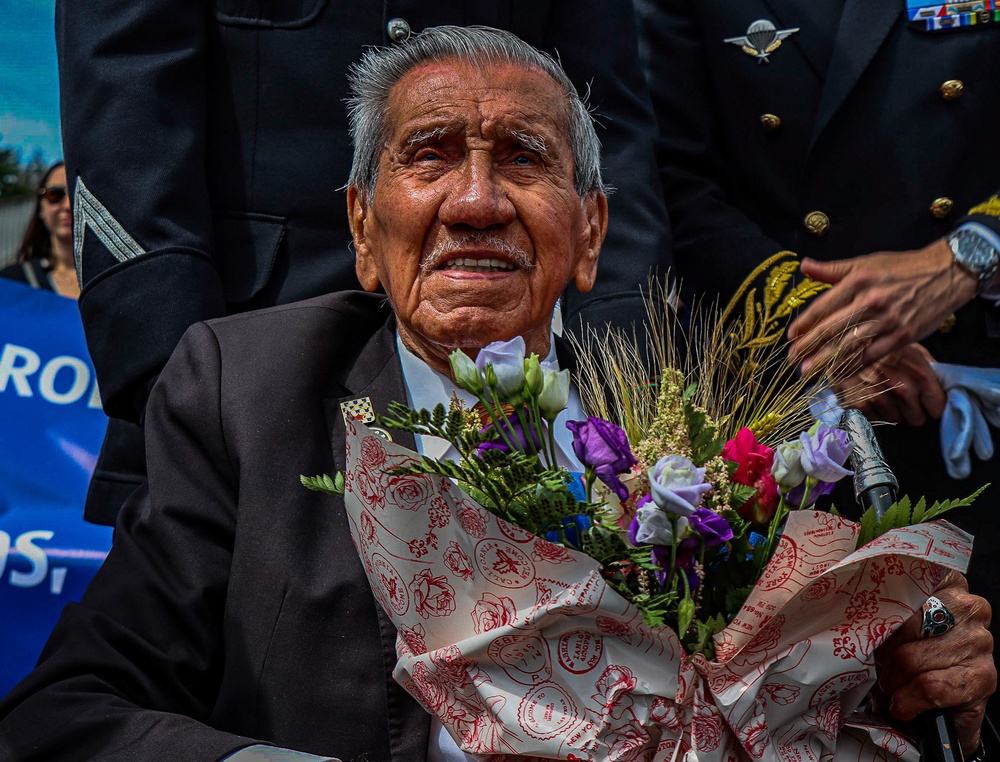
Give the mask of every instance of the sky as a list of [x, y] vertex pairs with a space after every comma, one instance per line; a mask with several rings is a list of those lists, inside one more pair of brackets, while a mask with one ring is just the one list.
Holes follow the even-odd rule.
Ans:
[[55, 0], [0, 0], [0, 144], [21, 148], [23, 157], [27, 159], [37, 147], [41, 149], [47, 164], [62, 157], [59, 111], [57, 65], [53, 26]]

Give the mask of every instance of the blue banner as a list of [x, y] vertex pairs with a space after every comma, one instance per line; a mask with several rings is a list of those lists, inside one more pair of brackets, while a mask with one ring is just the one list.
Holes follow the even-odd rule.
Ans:
[[75, 301], [0, 278], [0, 623], [0, 697], [31, 670], [64, 604], [78, 599], [111, 547], [111, 529], [84, 523], [82, 513], [89, 478], [96, 462], [106, 424]]

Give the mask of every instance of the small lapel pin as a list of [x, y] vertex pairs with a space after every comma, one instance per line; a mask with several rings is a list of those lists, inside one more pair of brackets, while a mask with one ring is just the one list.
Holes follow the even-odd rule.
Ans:
[[374, 422], [376, 418], [372, 404], [369, 397], [361, 397], [356, 399], [341, 403], [341, 408], [345, 423], [352, 420], [359, 421], [365, 424]]
[[768, 56], [780, 47], [783, 40], [792, 34], [798, 32], [799, 28], [777, 30], [775, 26], [770, 20], [760, 19], [750, 24], [745, 36], [725, 38], [724, 42], [740, 46], [745, 53], [757, 59], [759, 63], [769, 63]]

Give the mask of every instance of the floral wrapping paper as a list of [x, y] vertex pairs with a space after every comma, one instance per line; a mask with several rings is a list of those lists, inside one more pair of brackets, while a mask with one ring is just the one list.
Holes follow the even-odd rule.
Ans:
[[396, 679], [430, 712], [438, 716], [463, 750], [494, 762], [508, 755], [568, 760], [631, 761], [771, 759], [778, 760], [918, 759], [914, 743], [874, 718], [856, 715], [875, 679], [873, 651], [923, 603], [949, 569], [966, 570], [972, 537], [944, 521], [893, 531], [855, 552], [858, 525], [823, 512], [791, 512], [779, 548], [738, 616], [716, 639], [716, 661], [686, 658], [676, 634], [667, 627], [649, 628], [633, 605], [605, 584], [594, 559], [530, 534], [490, 514], [448, 480], [433, 476], [390, 476], [386, 472], [418, 456], [377, 436], [360, 423], [348, 422], [345, 502], [354, 542], [377, 599], [398, 629]]

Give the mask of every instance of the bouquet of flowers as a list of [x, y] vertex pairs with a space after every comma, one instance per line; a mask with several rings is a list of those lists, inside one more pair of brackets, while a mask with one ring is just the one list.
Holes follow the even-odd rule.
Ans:
[[432, 460], [386, 442], [357, 423], [348, 426], [348, 470], [343, 476], [302, 478], [307, 487], [344, 493], [353, 536], [376, 595], [399, 629], [397, 678], [473, 754], [604, 760], [668, 760], [690, 752], [700, 759], [819, 758], [832, 751], [871, 758], [876, 752], [903, 757], [913, 751], [906, 739], [876, 720], [852, 718], [874, 680], [873, 650], [927, 598], [949, 569], [965, 570], [972, 539], [947, 523], [919, 524], [973, 498], [928, 505], [903, 499], [882, 517], [866, 514], [859, 525], [810, 508], [844, 476], [851, 444], [842, 430], [809, 420], [804, 386], [773, 352], [783, 318], [818, 285], [791, 282], [795, 261], [773, 267], [762, 301], [748, 288], [744, 319], [734, 328], [727, 309], [681, 357], [672, 325], [653, 321], [647, 345], [621, 334], [593, 335], [576, 347], [582, 371], [576, 380], [587, 409], [600, 414], [568, 422], [579, 473], [561, 466], [553, 424], [570, 399], [570, 373], [546, 366], [517, 339], [488, 346], [473, 361], [458, 350], [450, 357], [454, 379], [481, 402], [473, 411], [456, 404], [417, 411], [395, 403], [380, 424], [449, 441], [457, 458]]

